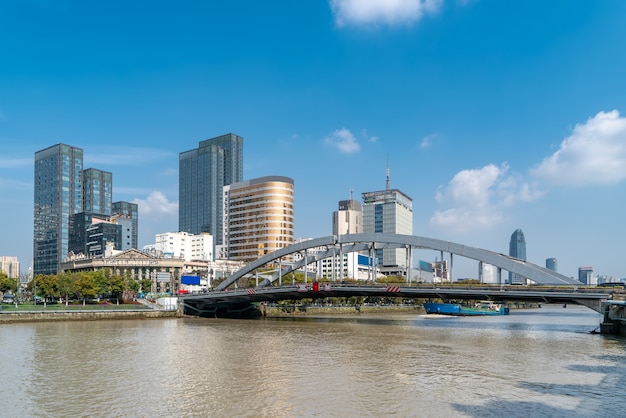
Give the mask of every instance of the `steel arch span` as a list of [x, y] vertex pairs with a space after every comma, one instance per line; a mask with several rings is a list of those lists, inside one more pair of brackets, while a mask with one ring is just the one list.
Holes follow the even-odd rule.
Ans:
[[[260, 286], [265, 286], [269, 285], [281, 276], [310, 263], [316, 262], [321, 259], [332, 257], [336, 255], [359, 251], [368, 251], [372, 249], [395, 248], [405, 248], [410, 251], [414, 248], [438, 251], [456, 255], [492, 265], [498, 268], [530, 279], [539, 284], [576, 286], [581, 284], [578, 281], [543, 267], [499, 253], [479, 248], [437, 239], [410, 235], [378, 233], [358, 234], [334, 235], [308, 240], [286, 247], [265, 255], [243, 267], [217, 286], [215, 290], [224, 290], [241, 278], [268, 264], [280, 264], [283, 257], [304, 252], [305, 258], [276, 273], [270, 278], [263, 281]], [[307, 254], [307, 251], [314, 248], [325, 248], [325, 250]]]

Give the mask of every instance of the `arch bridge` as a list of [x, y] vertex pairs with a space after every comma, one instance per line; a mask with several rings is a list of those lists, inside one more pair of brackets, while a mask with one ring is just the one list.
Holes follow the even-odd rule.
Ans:
[[[410, 266], [413, 249], [423, 249], [439, 251], [450, 255], [449, 277], [452, 277], [453, 265], [453, 259], [455, 255], [471, 259], [495, 266], [498, 272], [498, 283], [502, 283], [502, 269], [532, 280], [537, 284], [579, 286], [580, 282], [551, 270], [513, 257], [483, 249], [431, 238], [417, 236], [396, 234], [372, 233], [370, 234], [356, 234], [336, 235], [308, 240], [286, 247], [265, 255], [243, 267], [217, 286], [215, 290], [223, 290], [234, 284], [237, 280], [254, 272], [263, 266], [272, 264], [279, 266], [278, 270], [260, 283], [261, 287], [270, 285], [292, 271], [303, 267], [318, 260], [352, 252], [368, 252], [372, 259], [374, 250], [383, 249], [405, 248], [407, 252], [406, 266]], [[303, 254], [302, 258], [296, 262], [285, 266], [282, 265], [282, 258], [293, 256], [295, 254]], [[410, 282], [410, 267], [405, 275]], [[309, 253], [309, 250], [321, 248], [322, 250]]]
[[[304, 241], [268, 254], [248, 264], [230, 276], [208, 294], [182, 296], [185, 314], [205, 316], [220, 316], [218, 312], [228, 316], [244, 316], [247, 311], [253, 309], [252, 303], [309, 298], [364, 296], [380, 296], [413, 298], [474, 299], [534, 301], [546, 303], [578, 303], [597, 311], [601, 311], [601, 302], [611, 297], [609, 292], [592, 292], [585, 289], [578, 290], [580, 282], [546, 268], [502, 254], [483, 249], [431, 238], [396, 234], [350, 234], [337, 236], [330, 236]], [[375, 249], [404, 248], [407, 254], [406, 265], [410, 266], [414, 249], [434, 250], [449, 254], [449, 277], [452, 277], [454, 255], [497, 266], [498, 283], [502, 285], [502, 269], [527, 278], [540, 285], [553, 286], [549, 288], [535, 287], [531, 289], [499, 286], [483, 287], [470, 287], [466, 289], [411, 285], [410, 267], [406, 270], [407, 286], [391, 286], [362, 284], [349, 286], [334, 282], [335, 276], [317, 292], [313, 292], [311, 286], [282, 286], [282, 276], [319, 260], [352, 252], [367, 252], [372, 259]], [[236, 289], [238, 279], [251, 277], [256, 274], [257, 284], [256, 288]], [[262, 276], [263, 280], [259, 283], [258, 269], [266, 265], [279, 266], [274, 273]], [[283, 258], [292, 259], [294, 254], [300, 254], [301, 258], [295, 262], [283, 263]], [[234, 284], [235, 289], [228, 289]]]

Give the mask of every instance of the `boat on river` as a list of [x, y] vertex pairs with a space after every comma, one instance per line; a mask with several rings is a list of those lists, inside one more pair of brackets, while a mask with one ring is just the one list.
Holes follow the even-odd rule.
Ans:
[[463, 306], [457, 303], [441, 303], [429, 302], [422, 304], [427, 314], [435, 314], [457, 316], [484, 316], [509, 315], [509, 308], [501, 304], [490, 301], [479, 301], [472, 307]]

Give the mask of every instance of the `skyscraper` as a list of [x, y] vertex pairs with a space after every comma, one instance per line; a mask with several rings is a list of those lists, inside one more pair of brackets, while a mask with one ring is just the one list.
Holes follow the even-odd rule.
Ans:
[[[517, 258], [522, 260], [526, 260], [526, 243], [523, 231], [517, 228], [511, 236], [509, 246], [509, 256]], [[509, 284], [526, 284], [526, 278], [517, 274], [509, 273]]]
[[82, 149], [63, 144], [59, 144], [35, 152], [34, 177], [34, 224], [33, 247], [33, 274], [56, 274], [63, 259], [68, 254], [69, 230], [69, 221], [71, 216], [82, 211], [83, 199], [82, 189], [83, 153]]
[[558, 271], [557, 265], [558, 267], [557, 259], [555, 258], [547, 258], [545, 262], [546, 266], [546, 268], [556, 272]]
[[248, 262], [253, 261], [264, 255], [293, 244], [294, 240], [294, 182], [291, 178], [280, 176], [267, 176], [242, 182], [234, 183], [224, 187], [224, 209], [226, 229], [223, 240], [227, 246], [228, 258]]
[[[390, 189], [389, 172], [387, 168], [386, 189], [381, 191], [367, 192], [362, 193], [363, 203], [363, 233], [391, 233], [413, 235], [412, 222], [412, 199], [397, 189]], [[398, 267], [402, 269], [406, 267], [406, 248], [386, 248], [375, 250], [378, 265], [383, 273], [392, 274], [400, 273]]]
[[82, 176], [83, 198], [83, 211], [93, 213], [105, 215], [111, 215], [112, 205], [112, 173], [92, 168], [83, 170]]
[[201, 141], [198, 148], [180, 153], [179, 158], [179, 230], [195, 234], [206, 232], [213, 235], [217, 245], [223, 244], [223, 186], [243, 181], [243, 138], [232, 133]]
[[120, 250], [126, 250], [132, 248], [138, 249], [138, 204], [122, 201], [112, 202], [112, 216], [116, 218], [117, 223], [122, 226], [121, 246]]

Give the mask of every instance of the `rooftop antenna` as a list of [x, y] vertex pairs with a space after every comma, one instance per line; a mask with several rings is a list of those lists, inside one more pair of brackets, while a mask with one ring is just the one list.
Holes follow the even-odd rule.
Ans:
[[387, 160], [386, 177], [386, 190], [390, 190], [390, 174], [388, 157], [387, 155]]
[[350, 200], [353, 200], [353, 191], [354, 193], [353, 189], [350, 189]]

